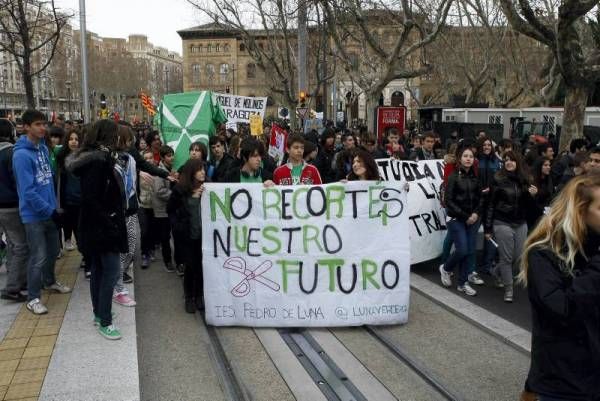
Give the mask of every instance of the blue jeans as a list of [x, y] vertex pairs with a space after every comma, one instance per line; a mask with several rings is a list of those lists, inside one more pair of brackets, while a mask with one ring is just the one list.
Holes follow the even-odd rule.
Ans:
[[88, 263], [91, 263], [90, 291], [94, 315], [100, 318], [100, 324], [104, 327], [112, 324], [112, 304], [113, 290], [121, 273], [120, 254], [115, 252], [105, 252], [107, 253], [92, 254]]
[[458, 266], [457, 284], [460, 286], [464, 285], [467, 281], [471, 266], [473, 256], [475, 255], [476, 239], [479, 224], [467, 225], [463, 222], [454, 219], [447, 223], [448, 230], [455, 247], [455, 251], [449, 256], [444, 265], [444, 269], [448, 272], [452, 271]]
[[[450, 255], [454, 241], [451, 234], [449, 229], [443, 243], [443, 247], [441, 259], [441, 264], [445, 264]], [[475, 252], [469, 257], [467, 275], [472, 273], [476, 271], [476, 254]], [[479, 225], [478, 224], [475, 230], [475, 236], [479, 229]]]
[[55, 224], [51, 219], [43, 221], [24, 224], [28, 248], [30, 252], [29, 256], [27, 272], [28, 301], [41, 297], [41, 289], [42, 285], [49, 286], [55, 283], [55, 275], [54, 271], [56, 259], [59, 252], [59, 232]]

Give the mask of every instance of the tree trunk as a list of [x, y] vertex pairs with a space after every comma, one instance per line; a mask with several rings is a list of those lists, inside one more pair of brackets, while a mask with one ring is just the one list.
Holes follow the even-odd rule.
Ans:
[[376, 113], [375, 108], [379, 105], [379, 101], [381, 90], [377, 90], [372, 92], [365, 92], [366, 104], [366, 118], [365, 120], [367, 125], [367, 129], [373, 132], [376, 136], [376, 128], [375, 124], [376, 120]]
[[559, 151], [567, 150], [572, 139], [583, 137], [583, 130], [585, 114], [585, 110], [589, 95], [589, 88], [582, 86], [567, 86], [564, 106], [563, 121], [561, 132]]
[[23, 75], [23, 80], [25, 88], [27, 105], [28, 109], [35, 109], [36, 107], [35, 102], [35, 98], [33, 86], [33, 77], [27, 73]]

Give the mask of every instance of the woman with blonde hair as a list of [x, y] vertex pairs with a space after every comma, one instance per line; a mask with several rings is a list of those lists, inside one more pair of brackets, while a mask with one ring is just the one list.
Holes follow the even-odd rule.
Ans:
[[519, 280], [527, 286], [532, 309], [532, 335], [531, 364], [525, 390], [538, 394], [538, 400], [600, 400], [600, 174], [590, 174], [574, 178], [557, 197], [552, 204], [550, 213], [544, 216], [526, 241]]

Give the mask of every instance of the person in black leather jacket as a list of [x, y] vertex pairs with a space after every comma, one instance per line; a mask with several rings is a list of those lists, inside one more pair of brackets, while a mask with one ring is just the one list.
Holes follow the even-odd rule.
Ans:
[[449, 177], [445, 195], [446, 212], [448, 216], [447, 227], [455, 246], [455, 251], [449, 256], [444, 265], [440, 266], [440, 271], [442, 284], [447, 287], [452, 285], [450, 273], [458, 266], [458, 290], [470, 296], [476, 295], [476, 291], [468, 284], [468, 272], [469, 258], [474, 254], [476, 246], [476, 236], [482, 207], [481, 184], [473, 168], [474, 154], [471, 148], [461, 147], [456, 153], [457, 168]]
[[526, 391], [535, 393], [540, 400], [600, 401], [600, 174], [595, 173], [574, 178], [556, 198], [549, 214], [544, 216], [526, 241], [519, 278], [527, 286], [532, 312], [532, 331], [531, 364], [525, 387]]
[[497, 279], [497, 285], [504, 288], [504, 302], [513, 302], [513, 267], [516, 269], [519, 258], [522, 252], [522, 247], [527, 235], [527, 213], [531, 213], [534, 204], [532, 197], [536, 195], [538, 191], [536, 187], [530, 183], [529, 179], [524, 172], [521, 159], [514, 151], [508, 151], [504, 156], [502, 169], [495, 174], [491, 189], [491, 195], [487, 209], [484, 227], [486, 239], [494, 238], [498, 245], [499, 261], [494, 272]]

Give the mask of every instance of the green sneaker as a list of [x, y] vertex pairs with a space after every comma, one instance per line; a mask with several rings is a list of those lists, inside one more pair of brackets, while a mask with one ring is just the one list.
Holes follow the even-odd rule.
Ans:
[[121, 339], [121, 334], [119, 330], [113, 325], [112, 324], [108, 326], [99, 326], [99, 333], [106, 338], [110, 340], [117, 340]]
[[[99, 326], [101, 321], [100, 317], [96, 316], [94, 316], [93, 321], [94, 326]], [[111, 312], [112, 321], [113, 320], [114, 320], [116, 316], [115, 312]]]

